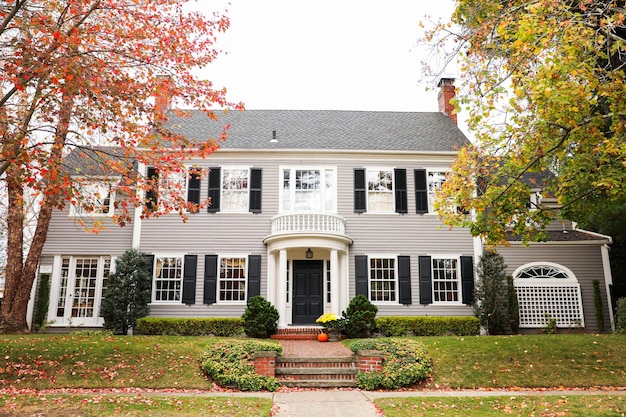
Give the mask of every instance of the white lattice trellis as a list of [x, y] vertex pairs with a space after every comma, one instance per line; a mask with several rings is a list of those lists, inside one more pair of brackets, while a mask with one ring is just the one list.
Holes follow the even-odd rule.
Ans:
[[556, 319], [558, 327], [584, 327], [584, 319], [580, 287], [579, 283], [554, 282], [546, 283], [545, 280], [517, 279], [515, 283], [518, 298], [521, 328], [531, 328], [544, 327], [550, 318]]

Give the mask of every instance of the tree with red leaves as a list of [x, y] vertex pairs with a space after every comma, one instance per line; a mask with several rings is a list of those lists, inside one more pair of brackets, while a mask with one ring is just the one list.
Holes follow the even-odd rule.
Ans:
[[[143, 164], [156, 167], [162, 175], [182, 170], [185, 159], [207, 157], [225, 137], [191, 139], [170, 133], [163, 128], [168, 99], [151, 99], [155, 97], [167, 97], [184, 107], [200, 109], [215, 119], [214, 108], [240, 108], [241, 105], [228, 102], [223, 89], [215, 89], [210, 81], [200, 79], [193, 71], [211, 63], [221, 52], [215, 48], [216, 37], [230, 26], [228, 18], [218, 13], [210, 17], [190, 10], [187, 0], [15, 0], [0, 4], [0, 138], [0, 174], [6, 183], [8, 245], [5, 292], [0, 315], [0, 332], [27, 331], [26, 309], [53, 210], [72, 204], [87, 212], [99, 209], [92, 202], [83, 200], [76, 166], [71, 170], [64, 166], [64, 160], [71, 151], [83, 148], [87, 156], [96, 144], [107, 143], [115, 152], [98, 152], [98, 161], [83, 161], [107, 167], [106, 177], [115, 178], [115, 191], [125, 196], [122, 202], [116, 202], [113, 221], [122, 226], [131, 221], [134, 208], [144, 205], [143, 197], [154, 185], [152, 179], [143, 177], [134, 167]], [[39, 200], [39, 210], [30, 247], [23, 248], [26, 199], [35, 195]], [[143, 211], [144, 218], [176, 210], [184, 216], [186, 206], [183, 198], [171, 198], [156, 211]], [[97, 221], [84, 226], [91, 231], [98, 231], [104, 226]]]

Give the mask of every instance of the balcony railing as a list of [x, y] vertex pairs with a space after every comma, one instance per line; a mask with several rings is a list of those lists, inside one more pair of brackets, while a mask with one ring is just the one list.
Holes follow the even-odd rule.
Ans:
[[324, 213], [292, 213], [275, 216], [272, 220], [271, 229], [272, 235], [300, 233], [317, 233], [339, 235], [345, 235], [345, 220], [341, 217], [336, 215]]

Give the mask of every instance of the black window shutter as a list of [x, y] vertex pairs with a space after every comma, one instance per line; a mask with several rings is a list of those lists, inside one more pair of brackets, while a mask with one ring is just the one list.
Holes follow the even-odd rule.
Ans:
[[158, 169], [151, 167], [147, 167], [147, 179], [152, 181], [152, 187], [146, 191], [146, 207], [148, 211], [156, 211], [158, 208]]
[[188, 177], [187, 197], [187, 201], [196, 205], [200, 203], [200, 198], [201, 180], [200, 176], [195, 168], [191, 168]]
[[461, 270], [462, 296], [462, 302], [467, 305], [470, 305], [474, 303], [474, 283], [473, 260], [472, 256], [460, 256]]
[[252, 297], [261, 295], [261, 255], [249, 255], [248, 260], [248, 286], [247, 295], [249, 301]]
[[217, 300], [217, 296], [216, 292], [217, 286], [218, 264], [218, 255], [205, 255], [204, 278], [204, 287], [203, 304], [214, 304]]
[[407, 200], [407, 186], [406, 169], [401, 169], [397, 168], [394, 170], [395, 208], [395, 213], [408, 213]]
[[249, 211], [253, 213], [261, 213], [262, 181], [262, 169], [258, 168], [251, 168], [250, 173], [250, 180]]
[[210, 204], [207, 209], [208, 212], [216, 212], [220, 211], [221, 182], [221, 168], [217, 167], [209, 168], [208, 179], [208, 196], [210, 200]]
[[419, 256], [419, 290], [420, 304], [432, 304], [432, 281], [431, 256]]
[[182, 302], [185, 304], [195, 304], [196, 283], [197, 267], [197, 255], [185, 255], [184, 260], [184, 269], [182, 295]]
[[366, 180], [365, 169], [359, 168], [354, 170], [354, 213], [362, 213], [366, 212]]
[[426, 170], [422, 169], [415, 169], [414, 172], [415, 187], [416, 209], [416, 213], [421, 214], [428, 212], [428, 188]]
[[148, 260], [147, 271], [148, 275], [150, 278], [150, 287], [152, 290], [152, 287], [154, 279], [154, 269], [155, 255], [149, 254], [144, 254]]
[[369, 299], [368, 288], [369, 288], [368, 281], [368, 257], [365, 255], [355, 255], [355, 295], [366, 295]]
[[404, 305], [408, 305], [412, 304], [411, 287], [410, 260], [410, 256], [398, 256], [398, 273], [399, 295], [399, 303]]

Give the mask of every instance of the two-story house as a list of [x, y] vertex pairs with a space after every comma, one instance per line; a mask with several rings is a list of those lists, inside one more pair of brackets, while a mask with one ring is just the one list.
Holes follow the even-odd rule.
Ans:
[[[250, 296], [263, 295], [279, 309], [279, 327], [313, 324], [323, 312], [341, 313], [355, 294], [365, 294], [379, 309], [379, 315], [472, 315], [475, 263], [483, 248], [465, 229], [444, 227], [433, 209], [433, 200], [458, 149], [468, 143], [448, 106], [452, 84], [448, 80], [442, 83], [440, 112], [421, 113], [403, 112], [279, 110], [250, 110], [222, 114], [217, 122], [198, 112], [182, 117], [169, 113], [167, 128], [189, 137], [219, 135], [226, 124], [230, 125], [228, 139], [208, 159], [188, 161], [190, 165], [210, 169], [205, 177], [160, 178], [159, 181], [180, 181], [190, 202], [211, 198], [212, 204], [183, 223], [175, 213], [143, 221], [138, 208], [133, 224], [123, 228], [112, 225], [106, 233], [86, 234], [76, 220], [85, 214], [69, 208], [54, 214], [41, 260], [40, 273], [51, 273], [52, 281], [48, 318], [56, 326], [102, 326], [99, 307], [106, 280], [117, 258], [130, 248], [138, 248], [153, 259], [151, 317], [240, 317]], [[522, 328], [544, 327], [546, 313], [558, 319], [561, 326], [581, 325], [588, 331], [597, 331], [593, 300], [592, 279], [600, 280], [607, 324], [611, 319], [607, 288], [612, 281], [608, 264], [608, 237], [577, 230], [566, 222], [551, 231], [551, 241], [526, 247], [514, 241], [501, 251], [519, 286]], [[158, 175], [152, 167], [138, 167], [146, 176]], [[89, 214], [107, 218], [112, 212], [112, 208]], [[112, 189], [105, 204], [112, 204], [116, 194]]]

